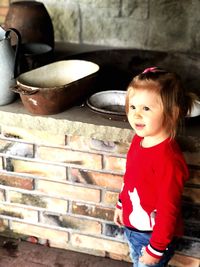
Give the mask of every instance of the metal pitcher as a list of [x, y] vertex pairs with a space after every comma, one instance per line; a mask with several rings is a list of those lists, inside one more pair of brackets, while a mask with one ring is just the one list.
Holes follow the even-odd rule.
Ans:
[[[8, 30], [4, 30], [0, 25], [0, 106], [6, 105], [13, 102], [15, 99], [16, 95], [11, 89], [11, 87], [15, 86], [16, 82], [16, 78], [18, 74], [18, 63], [19, 49], [21, 41], [21, 36], [19, 32], [15, 29], [13, 28], [9, 28]], [[17, 42], [16, 49], [14, 50], [11, 44], [11, 34], [13, 31], [17, 38]]]

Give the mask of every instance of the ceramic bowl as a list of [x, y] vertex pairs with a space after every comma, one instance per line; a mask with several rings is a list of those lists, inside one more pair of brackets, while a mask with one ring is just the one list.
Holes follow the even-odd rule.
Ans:
[[126, 92], [124, 91], [113, 90], [109, 90], [107, 91], [103, 91], [93, 94], [86, 102], [87, 106], [93, 111], [105, 117], [110, 119], [121, 120], [126, 120], [125, 105], [125, 100]]
[[189, 117], [195, 117], [200, 116], [200, 101], [196, 100], [195, 101], [192, 108], [190, 115], [189, 113], [187, 117], [191, 118]]

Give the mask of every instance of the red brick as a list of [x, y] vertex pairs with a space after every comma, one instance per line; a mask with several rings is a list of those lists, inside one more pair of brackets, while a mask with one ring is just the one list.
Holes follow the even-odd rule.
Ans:
[[105, 170], [118, 171], [124, 173], [126, 164], [126, 159], [124, 158], [109, 156], [104, 156], [104, 168]]
[[62, 198], [61, 197], [74, 200], [79, 200], [90, 201], [98, 203], [100, 202], [100, 190], [96, 189], [89, 188], [85, 187], [81, 187], [73, 185], [67, 184], [63, 184], [51, 181], [38, 181], [38, 190], [40, 191], [55, 196]]
[[70, 176], [73, 181], [77, 182], [90, 184], [108, 188], [113, 189], [118, 189], [118, 191], [121, 187], [122, 181], [123, 181], [122, 176], [105, 173], [93, 172], [87, 172], [83, 170], [75, 169], [70, 169]]
[[56, 166], [54, 165], [37, 162], [18, 160], [13, 159], [12, 162], [12, 163], [14, 167], [14, 171], [18, 173], [30, 174], [41, 177], [46, 177], [49, 179], [55, 179], [61, 181], [65, 181], [66, 179], [66, 167], [60, 166]]
[[30, 225], [29, 224], [14, 222], [12, 222], [12, 230], [17, 233], [24, 235], [28, 235], [33, 236], [44, 239], [47, 239], [52, 247], [67, 248], [67, 244], [69, 240], [69, 236], [68, 232], [64, 231], [54, 230], [56, 229], [50, 229], [46, 227]]
[[99, 222], [94, 221], [86, 219], [83, 220], [82, 218], [73, 217], [68, 215], [63, 215], [59, 217], [62, 222], [62, 226], [65, 227], [69, 227], [72, 229], [80, 230], [81, 232], [86, 234], [86, 233], [90, 235], [93, 234], [98, 234], [100, 235], [102, 230], [101, 223]]
[[36, 206], [34, 207], [44, 208], [48, 209], [49, 212], [54, 212], [58, 213], [65, 214], [68, 206], [68, 201], [51, 197], [46, 197], [35, 195], [21, 193], [19, 192], [9, 191], [8, 196], [9, 194], [9, 198], [12, 203], [17, 203], [25, 205]]
[[0, 189], [0, 201], [4, 201], [5, 200], [4, 197], [4, 190]]
[[200, 259], [194, 258], [187, 256], [176, 254], [174, 256], [169, 263], [170, 265], [171, 267], [171, 265], [177, 267], [199, 267], [200, 265]]
[[6, 147], [10, 146], [10, 145], [12, 142], [8, 140], [4, 139], [0, 139], [0, 147], [1, 151], [3, 151], [7, 148]]
[[33, 129], [30, 130], [16, 127], [8, 126], [3, 125], [2, 128], [3, 135], [6, 137], [19, 138], [25, 141], [31, 142], [39, 144], [52, 145], [65, 145], [65, 135], [52, 134], [48, 132], [35, 130]]
[[190, 152], [192, 153], [188, 152], [185, 152], [184, 154], [187, 164], [196, 165], [196, 166], [200, 166], [200, 151], [196, 151], [198, 152]]
[[3, 159], [4, 158], [0, 157], [0, 170], [4, 169], [3, 168]]
[[121, 255], [123, 259], [128, 256], [129, 252], [129, 250], [127, 244], [99, 238], [84, 235], [76, 234], [75, 233], [71, 235], [71, 241], [73, 246], [75, 247], [79, 247], [87, 249], [92, 249], [97, 251], [101, 251], [105, 253], [105, 257], [107, 254], [108, 253], [117, 253], [117, 252]]
[[5, 204], [0, 204], [0, 210], [2, 215], [6, 215], [15, 218], [24, 219], [33, 223], [35, 222], [36, 224], [38, 221], [38, 212], [34, 210], [24, 208], [15, 206], [16, 205], [11, 205], [7, 203], [3, 203]]
[[105, 219], [103, 220], [113, 221], [114, 211], [113, 209], [101, 207], [99, 206], [91, 206], [86, 204], [82, 204], [74, 202], [73, 203], [72, 208], [72, 212], [75, 214], [79, 214], [81, 215], [88, 216], [96, 218]]
[[1, 173], [0, 178], [0, 184], [2, 184], [8, 186], [15, 187], [23, 189], [32, 190], [33, 188], [33, 179], [19, 177], [7, 174]]
[[200, 185], [200, 170], [190, 168], [190, 178], [187, 183], [196, 185]]
[[11, 203], [18, 203], [20, 204], [33, 206], [41, 208], [45, 208], [47, 207], [47, 203], [46, 203], [41, 196], [28, 194], [27, 193], [23, 193], [12, 191], [8, 191], [8, 198], [9, 198]]
[[75, 149], [83, 150], [100, 151], [123, 154], [126, 154], [128, 150], [129, 146], [129, 143], [123, 143], [99, 140], [95, 139], [86, 138], [82, 136], [68, 136], [67, 139], [67, 145], [72, 148]]
[[72, 149], [79, 150], [85, 150], [85, 151], [89, 150], [89, 141], [90, 139], [83, 136], [66, 136], [66, 145]]
[[200, 204], [200, 189], [198, 188], [193, 188], [185, 187], [184, 190], [183, 194], [188, 200], [189, 201], [195, 203]]
[[7, 229], [8, 227], [8, 221], [3, 219], [0, 219], [0, 229], [1, 233]]
[[115, 206], [117, 202], [119, 194], [120, 193], [114, 192], [107, 191], [107, 193], [106, 191], [104, 195], [103, 202], [106, 204], [113, 205]]
[[69, 163], [78, 165], [82, 166], [86, 168], [97, 169], [102, 169], [102, 156], [98, 154], [86, 153], [84, 152], [74, 151], [66, 149], [47, 147], [38, 147], [37, 150], [37, 155], [40, 159], [57, 162]]

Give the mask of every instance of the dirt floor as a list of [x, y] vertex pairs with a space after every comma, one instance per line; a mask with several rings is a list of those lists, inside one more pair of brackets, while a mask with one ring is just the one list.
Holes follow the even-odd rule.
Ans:
[[133, 266], [129, 263], [109, 259], [70, 251], [48, 247], [23, 241], [17, 242], [16, 240], [8, 239], [0, 237], [0, 267], [129, 267]]

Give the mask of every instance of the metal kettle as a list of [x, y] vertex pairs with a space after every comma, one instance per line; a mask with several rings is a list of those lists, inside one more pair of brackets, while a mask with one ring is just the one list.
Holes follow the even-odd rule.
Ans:
[[[0, 106], [6, 105], [13, 102], [15, 99], [16, 95], [11, 89], [11, 87], [15, 86], [16, 82], [16, 78], [18, 74], [18, 64], [19, 50], [21, 42], [21, 35], [16, 29], [12, 28], [5, 30], [0, 26]], [[11, 34], [13, 31], [17, 38], [17, 42], [16, 49], [14, 50], [11, 44]]]

